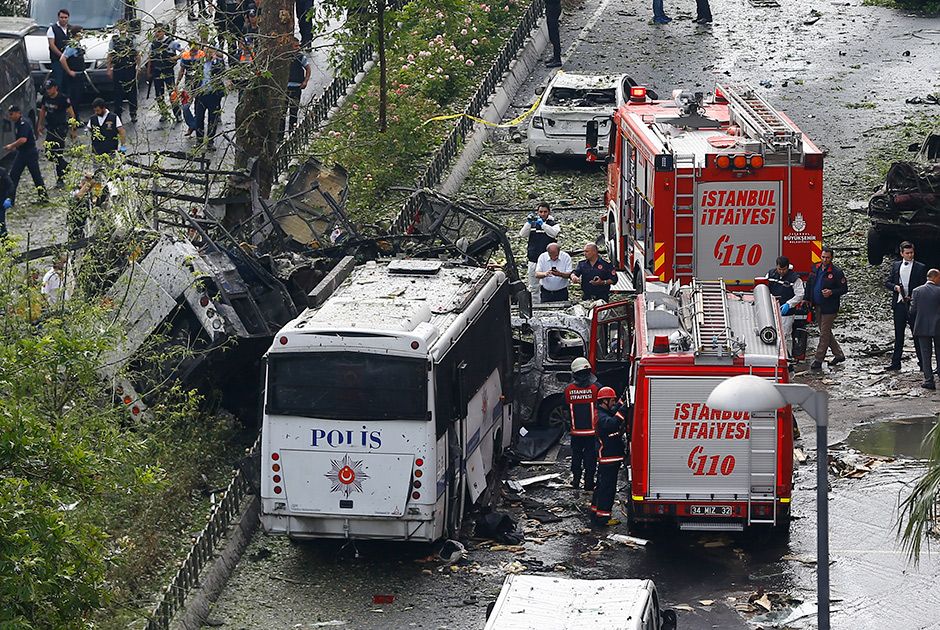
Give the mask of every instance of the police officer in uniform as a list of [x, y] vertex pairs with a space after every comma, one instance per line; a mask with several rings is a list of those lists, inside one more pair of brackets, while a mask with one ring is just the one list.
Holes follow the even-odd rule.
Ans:
[[222, 101], [225, 95], [225, 85], [224, 80], [225, 64], [218, 51], [213, 49], [207, 49], [205, 59], [202, 64], [196, 66], [196, 75], [198, 79], [198, 87], [196, 88], [195, 107], [196, 136], [201, 141], [205, 140], [207, 131], [208, 135], [207, 148], [214, 149], [213, 141], [220, 120]]
[[311, 75], [311, 66], [309, 60], [301, 50], [301, 43], [295, 39], [293, 42], [294, 56], [290, 64], [287, 88], [287, 105], [288, 131], [294, 128], [297, 121], [302, 92], [306, 88]]
[[72, 26], [69, 33], [70, 38], [59, 60], [64, 72], [65, 78], [63, 89], [67, 92], [71, 102], [77, 106], [81, 104], [84, 97], [86, 74], [85, 49], [81, 42], [83, 29], [78, 26]]
[[59, 90], [56, 82], [49, 78], [44, 84], [44, 94], [41, 100], [37, 132], [40, 136], [46, 133], [47, 157], [54, 163], [57, 179], [57, 187], [64, 187], [64, 177], [67, 167], [65, 156], [66, 137], [70, 134], [74, 140], [76, 134], [69, 121], [76, 119], [76, 114], [69, 98]]
[[537, 263], [540, 255], [546, 251], [549, 244], [556, 242], [561, 229], [561, 227], [551, 215], [549, 205], [543, 202], [538, 205], [536, 213], [529, 215], [519, 232], [520, 238], [527, 238], [528, 282], [533, 301], [539, 303], [540, 287], [539, 280], [535, 276]]
[[63, 85], [64, 73], [60, 60], [69, 38], [70, 24], [69, 26], [70, 13], [68, 9], [63, 8], [58, 11], [56, 23], [51, 24], [46, 34], [48, 41], [52, 78], [57, 84]]
[[583, 470], [584, 473], [584, 489], [591, 492], [595, 486], [595, 445], [596, 397], [600, 388], [596, 383], [596, 379], [592, 373], [590, 364], [587, 359], [580, 357], [572, 362], [571, 368], [573, 380], [564, 390], [565, 402], [569, 407], [571, 419], [570, 435], [572, 455], [571, 454], [572, 487], [577, 489], [580, 485]]
[[105, 156], [114, 157], [119, 150], [123, 150], [125, 141], [125, 132], [120, 117], [108, 110], [103, 99], [97, 98], [93, 103], [94, 114], [89, 120], [86, 127], [91, 133], [91, 139], [92, 149], [95, 156]]
[[174, 101], [172, 94], [174, 90], [174, 70], [177, 60], [177, 55], [181, 46], [167, 35], [165, 28], [162, 24], [157, 24], [154, 31], [154, 37], [151, 44], [150, 57], [148, 63], [148, 77], [151, 81], [154, 88], [155, 97], [161, 114], [161, 121], [167, 122], [171, 119], [164, 95], [170, 100], [173, 116], [178, 123], [183, 119], [178, 102]]
[[805, 290], [803, 281], [797, 273], [791, 268], [789, 259], [785, 256], [781, 256], [776, 259], [775, 267], [769, 271], [766, 276], [770, 292], [775, 298], [780, 309], [783, 330], [788, 347], [793, 336], [794, 321], [797, 307], [803, 302]]
[[549, 38], [552, 45], [553, 53], [552, 59], [546, 63], [546, 67], [551, 68], [561, 67], [562, 63], [561, 56], [560, 35], [559, 22], [562, 10], [561, 7], [561, 0], [546, 0], [545, 7], [546, 16]]
[[140, 57], [133, 38], [128, 33], [128, 26], [126, 21], [122, 20], [117, 23], [118, 32], [112, 37], [108, 57], [108, 75], [112, 79], [113, 91], [113, 111], [117, 116], [121, 116], [123, 111], [123, 101], [127, 101], [132, 122], [137, 122], [138, 98], [137, 71], [139, 64]]
[[14, 104], [9, 107], [8, 116], [14, 128], [15, 134], [15, 140], [4, 147], [7, 152], [16, 151], [10, 174], [12, 185], [12, 190], [9, 196], [11, 204], [15, 204], [16, 191], [24, 168], [28, 169], [36, 187], [40, 203], [48, 203], [48, 196], [40, 169], [38, 152], [35, 133], [32, 124], [22, 117], [22, 113], [19, 106]]
[[612, 526], [621, 523], [618, 519], [612, 518], [612, 511], [615, 500], [619, 472], [625, 458], [626, 451], [624, 441], [624, 421], [615, 391], [609, 387], [602, 387], [597, 394], [596, 444], [597, 448], [597, 484], [592, 501], [592, 523], [599, 526]]

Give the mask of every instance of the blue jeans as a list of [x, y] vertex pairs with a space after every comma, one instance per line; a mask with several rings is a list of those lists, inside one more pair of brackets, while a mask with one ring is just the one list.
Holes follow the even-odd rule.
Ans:
[[667, 17], [664, 12], [663, 4], [663, 0], [653, 0], [653, 18], [663, 18]]

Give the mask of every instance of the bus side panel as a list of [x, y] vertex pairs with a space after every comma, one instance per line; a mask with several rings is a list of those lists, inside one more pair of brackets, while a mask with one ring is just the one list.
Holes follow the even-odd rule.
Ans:
[[475, 503], [486, 488], [486, 478], [493, 467], [494, 439], [496, 439], [496, 429], [501, 426], [504, 410], [504, 406], [500, 399], [502, 389], [499, 370], [495, 370], [471, 400], [467, 406], [465, 456], [468, 479], [468, 489], [471, 499]]

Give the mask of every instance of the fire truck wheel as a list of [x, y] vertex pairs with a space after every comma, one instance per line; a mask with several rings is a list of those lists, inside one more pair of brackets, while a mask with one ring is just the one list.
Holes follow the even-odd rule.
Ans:
[[645, 286], [645, 276], [642, 271], [639, 265], [634, 267], [633, 274], [633, 282], [635, 289], [636, 293], [643, 293]]
[[867, 239], [867, 253], [868, 263], [871, 265], [880, 265], [883, 259], [884, 250], [881, 236], [874, 227], [871, 227], [868, 232]]
[[538, 425], [546, 427], [553, 426], [561, 426], [565, 428], [570, 427], [570, 411], [564, 403], [564, 398], [561, 394], [551, 396], [543, 400], [539, 408], [537, 419]]

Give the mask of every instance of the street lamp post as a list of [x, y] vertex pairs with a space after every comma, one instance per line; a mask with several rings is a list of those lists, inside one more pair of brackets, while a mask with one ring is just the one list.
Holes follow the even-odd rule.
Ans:
[[803, 384], [781, 384], [753, 375], [745, 374], [728, 378], [716, 387], [709, 396], [706, 404], [713, 409], [738, 412], [770, 412], [789, 405], [799, 406], [816, 421], [817, 459], [817, 568], [818, 630], [830, 630], [828, 520], [828, 457], [827, 440], [828, 418], [828, 393]]

